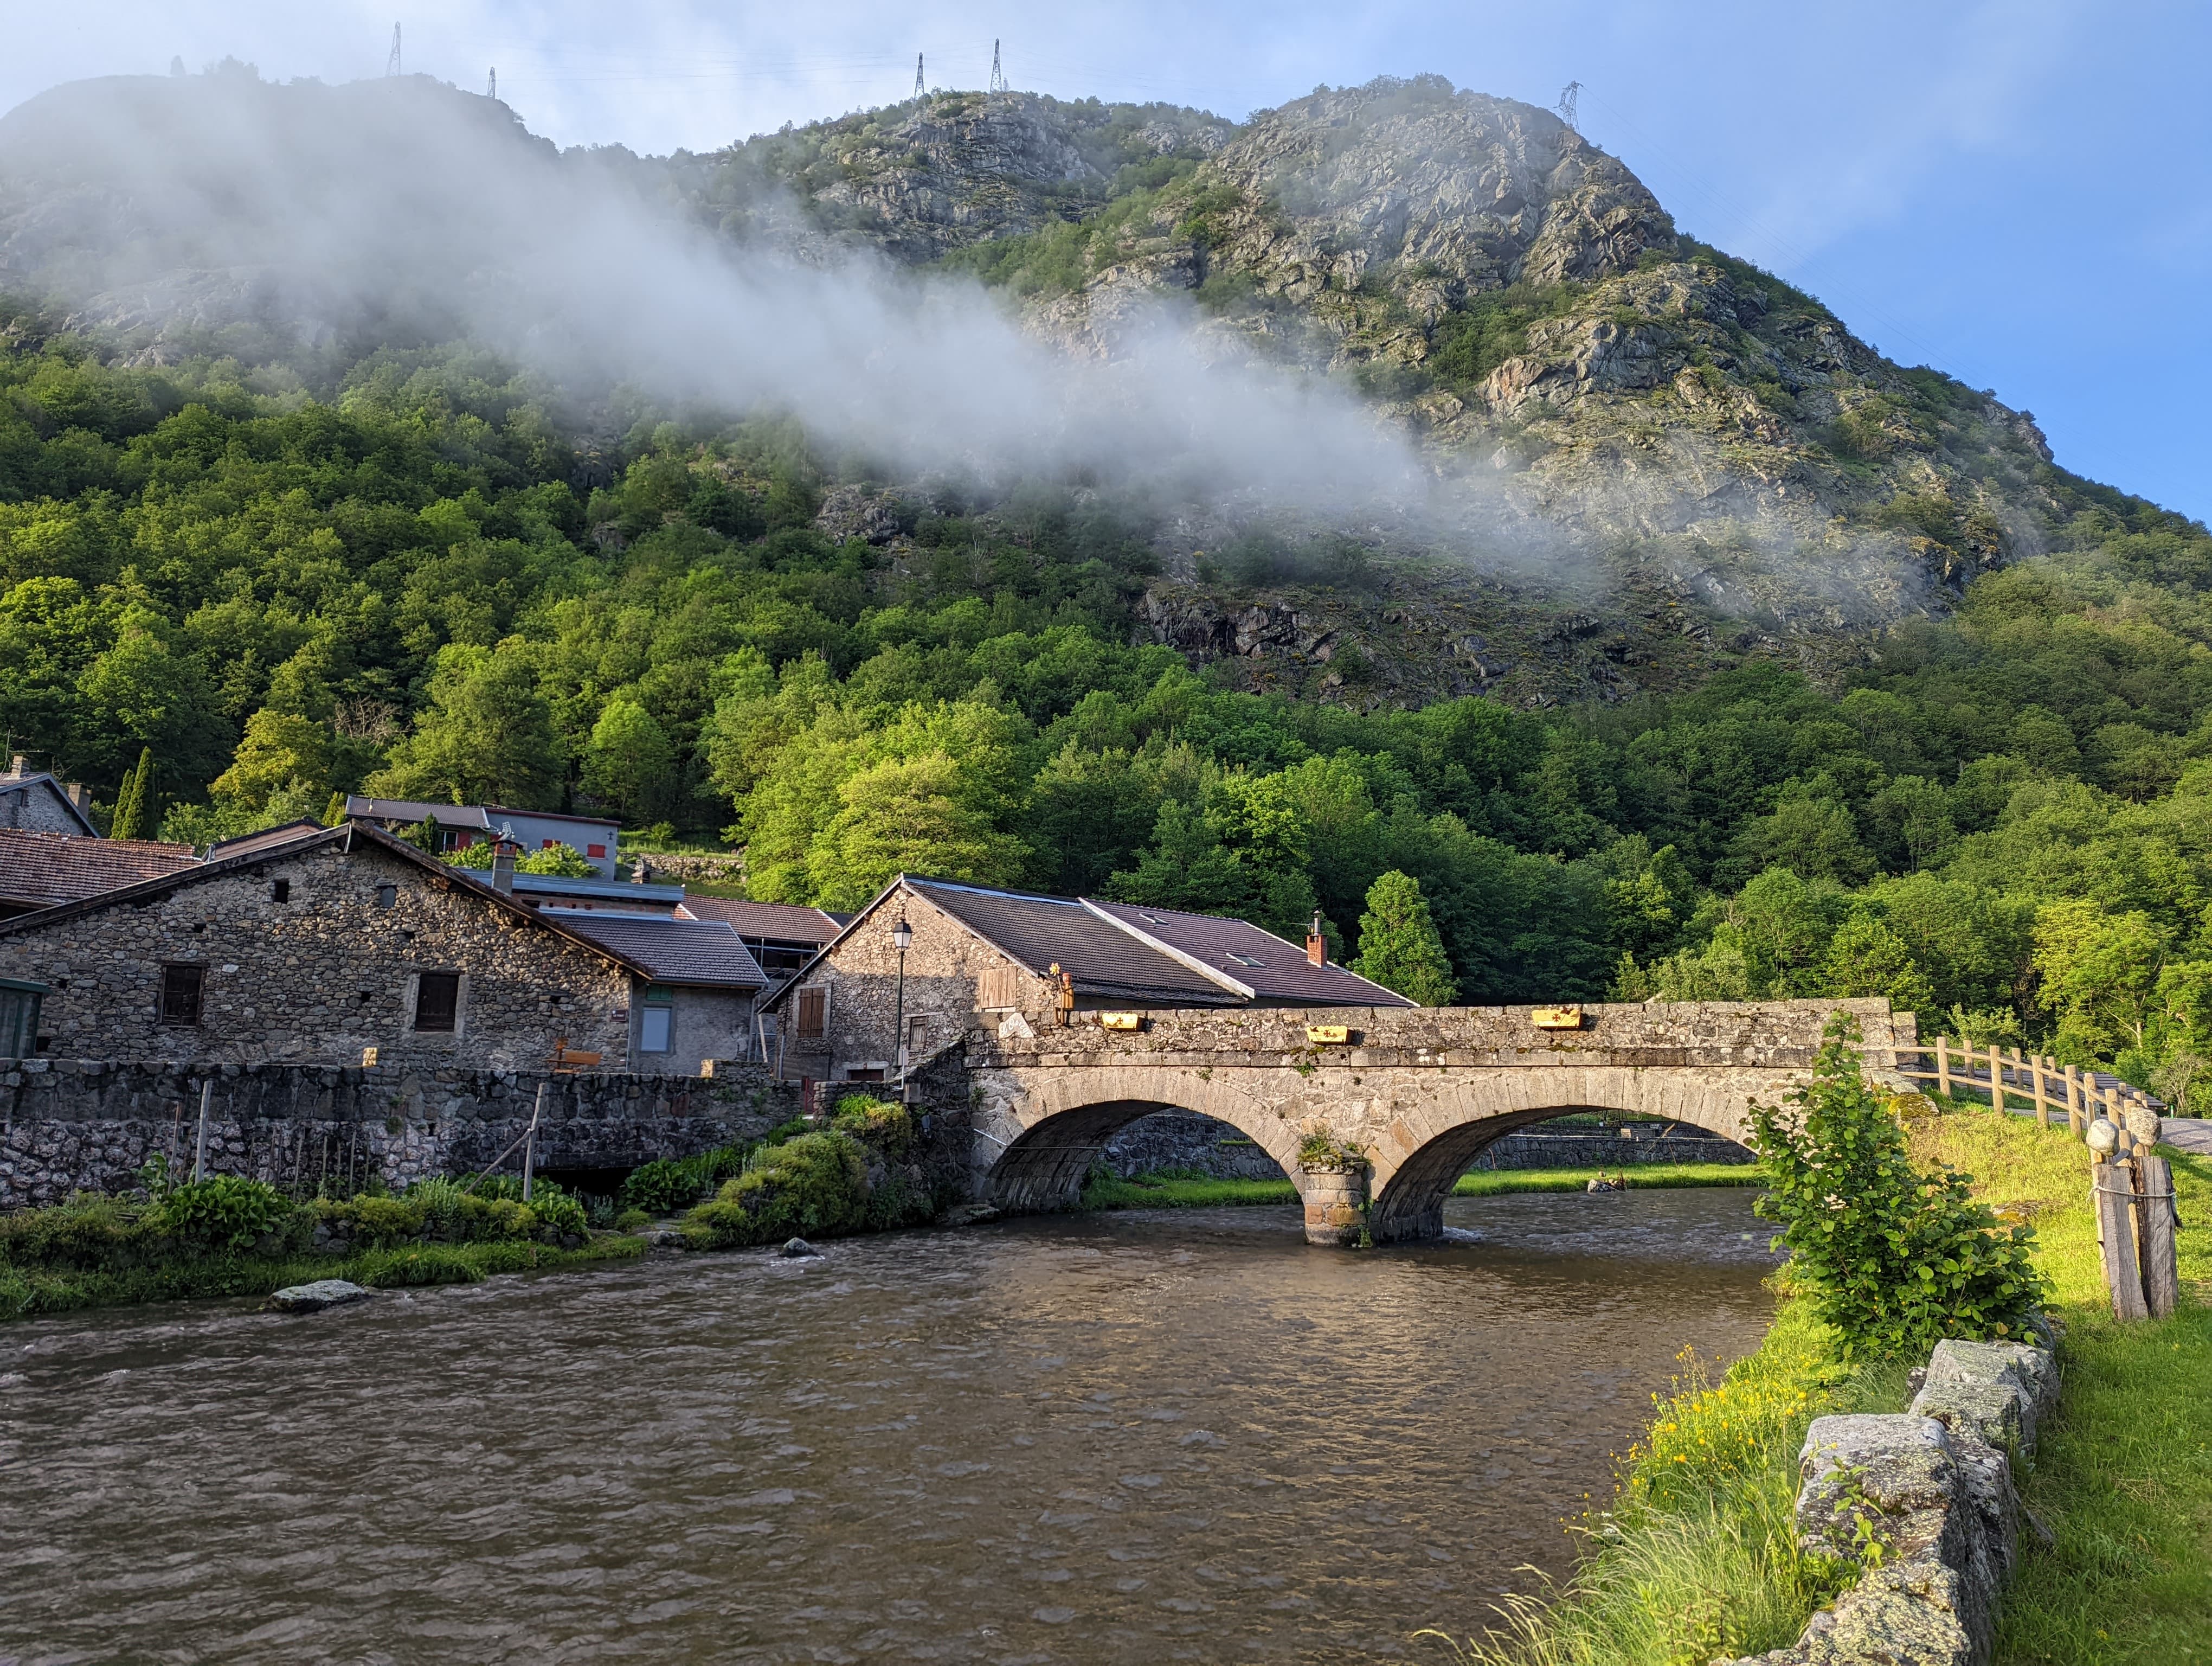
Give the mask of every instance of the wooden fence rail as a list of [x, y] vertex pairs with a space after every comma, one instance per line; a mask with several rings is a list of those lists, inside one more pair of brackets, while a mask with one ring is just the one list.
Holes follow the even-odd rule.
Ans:
[[2117, 1316], [2124, 1319], [2168, 1316], [2179, 1301], [2175, 1236], [2179, 1222], [2170, 1164], [2154, 1153], [2161, 1104], [2115, 1076], [1994, 1045], [1980, 1047], [1939, 1036], [1930, 1043], [1888, 1050], [1891, 1067], [1907, 1079], [1931, 1086], [1940, 1095], [1978, 1094], [1999, 1110], [2034, 1117], [2045, 1128], [2063, 1124], [2090, 1149], [2091, 1201], [2097, 1220], [2105, 1270]]

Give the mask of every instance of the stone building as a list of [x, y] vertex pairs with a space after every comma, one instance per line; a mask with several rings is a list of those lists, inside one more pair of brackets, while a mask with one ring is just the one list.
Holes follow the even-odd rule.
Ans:
[[648, 979], [633, 991], [628, 1040], [629, 1068], [634, 1072], [696, 1074], [706, 1062], [755, 1061], [760, 1055], [754, 1028], [754, 1003], [769, 980], [733, 927], [723, 922], [606, 909], [544, 908], [538, 913], [647, 970]]
[[0, 827], [50, 832], [69, 836], [96, 837], [100, 832], [89, 818], [90, 793], [83, 787], [63, 784], [48, 773], [29, 771], [21, 755], [15, 755], [6, 774], [0, 775]]
[[0, 922], [0, 976], [47, 985], [38, 1048], [53, 1056], [123, 1060], [276, 1061], [358, 1065], [369, 1047], [382, 1062], [506, 1068], [550, 1067], [556, 1047], [600, 1055], [606, 1068], [621, 1068], [631, 1055], [633, 995], [654, 982], [654, 967], [581, 933], [553, 912], [529, 909], [477, 875], [451, 867], [369, 824], [350, 824], [335, 829], [287, 828], [224, 845], [204, 864]]
[[[763, 1005], [774, 1024], [779, 1073], [832, 1082], [892, 1080], [978, 1026], [1022, 1037], [1060, 1022], [1062, 1013], [1198, 1007], [1405, 1007], [1412, 1002], [1328, 961], [1317, 935], [1303, 949], [1243, 921], [900, 876]], [[892, 928], [902, 918], [913, 933], [902, 965]]]

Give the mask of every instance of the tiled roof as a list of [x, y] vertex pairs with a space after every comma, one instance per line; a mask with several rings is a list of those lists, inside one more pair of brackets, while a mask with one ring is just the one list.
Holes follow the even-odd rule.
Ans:
[[305, 819], [213, 843], [209, 848], [208, 860], [215, 860], [276, 848], [319, 834], [325, 830], [319, 823]]
[[35, 907], [78, 901], [198, 865], [191, 845], [132, 840], [116, 840], [0, 827], [0, 901]]
[[516, 873], [514, 877], [514, 895], [550, 906], [560, 906], [551, 899], [562, 897], [601, 899], [635, 905], [642, 909], [672, 912], [684, 901], [684, 887], [678, 885], [642, 885], [629, 881]]
[[842, 924], [823, 911], [812, 908], [687, 895], [683, 901], [683, 912], [695, 919], [722, 921], [733, 927], [742, 937], [758, 940], [808, 944], [827, 943], [840, 932]]
[[1071, 976], [1077, 994], [1185, 1006], [1240, 1005], [1240, 996], [1104, 921], [1074, 899], [908, 878], [911, 888], [975, 929], [982, 937], [1042, 976], [1055, 963]]
[[1313, 965], [1303, 948], [1242, 920], [1094, 900], [1090, 907], [1127, 923], [1151, 938], [1197, 960], [1254, 990], [1257, 1001], [1284, 1005], [1408, 1006], [1414, 1003], [1336, 964]]
[[647, 969], [653, 981], [681, 985], [750, 988], [764, 988], [769, 980], [730, 924], [635, 913], [545, 908], [539, 915]]
[[508, 818], [525, 818], [535, 820], [572, 822], [582, 825], [617, 830], [619, 823], [614, 818], [577, 815], [569, 813], [529, 810], [495, 805], [488, 805], [482, 807], [484, 813], [495, 821]]
[[377, 799], [352, 794], [346, 801], [346, 815], [379, 821], [396, 821], [418, 824], [434, 816], [442, 828], [464, 828], [489, 830], [492, 824], [483, 807], [406, 800]]

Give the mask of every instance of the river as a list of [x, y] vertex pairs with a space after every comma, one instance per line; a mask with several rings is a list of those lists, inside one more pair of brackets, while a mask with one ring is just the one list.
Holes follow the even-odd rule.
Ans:
[[816, 1262], [738, 1253], [402, 1293], [303, 1320], [222, 1302], [17, 1322], [0, 1333], [0, 1662], [853, 1662], [1149, 1663], [1440, 1659], [1413, 1631], [1479, 1625], [1492, 1596], [1571, 1560], [1562, 1520], [1598, 1498], [1685, 1345], [1731, 1359], [1753, 1347], [1771, 1312], [1760, 1278], [1773, 1262], [1746, 1189], [1454, 1199], [1449, 1243], [1361, 1252], [1308, 1248], [1289, 1207], [1035, 1219], [831, 1243]]

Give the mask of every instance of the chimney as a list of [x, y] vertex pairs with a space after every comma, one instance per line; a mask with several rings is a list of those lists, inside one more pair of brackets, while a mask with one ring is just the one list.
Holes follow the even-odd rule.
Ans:
[[1316, 910], [1306, 942], [1307, 955], [1310, 964], [1317, 967], [1327, 965], [1327, 950], [1321, 915]]
[[503, 830], [495, 847], [491, 883], [495, 891], [508, 896], [513, 895], [516, 856], [518, 847]]
[[88, 815], [92, 808], [93, 796], [90, 788], [77, 783], [71, 783], [64, 786], [63, 790], [69, 801], [79, 810]]
[[27, 757], [22, 754], [13, 754], [6, 779], [21, 779], [29, 773]]

